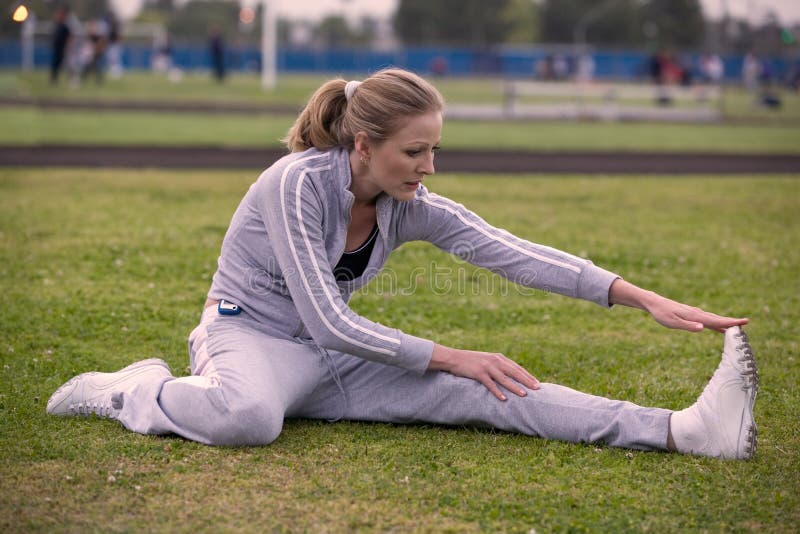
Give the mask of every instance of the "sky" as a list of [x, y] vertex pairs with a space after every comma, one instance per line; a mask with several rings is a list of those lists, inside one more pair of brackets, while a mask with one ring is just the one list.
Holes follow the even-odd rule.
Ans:
[[[293, 18], [319, 18], [327, 14], [334, 13], [340, 14], [347, 13], [349, 18], [357, 19], [364, 15], [369, 15], [380, 18], [388, 17], [396, 8], [398, 0], [269, 0], [276, 4], [280, 14]], [[723, 7], [726, 2], [731, 14], [738, 17], [748, 17], [753, 22], [762, 22], [766, 14], [771, 10], [777, 14], [780, 21], [785, 24], [800, 23], [800, 0], [726, 0], [701, 0], [706, 15], [713, 18], [719, 18], [723, 11]]]
[[[357, 20], [361, 17], [367, 15], [379, 18], [388, 18], [396, 8], [398, 0], [267, 0], [277, 7], [279, 14], [288, 18], [317, 19], [329, 14], [345, 14], [352, 20]], [[782, 23], [787, 24], [800, 23], [800, 0], [701, 0], [706, 15], [713, 18], [719, 18], [723, 11], [723, 6], [727, 3], [730, 14], [740, 18], [748, 17], [751, 22], [760, 23], [770, 11], [774, 12]], [[145, 0], [111, 0], [119, 16], [124, 19], [135, 16]], [[239, 0], [243, 4], [258, 4], [261, 0]], [[179, 4], [188, 0], [177, 0]]]

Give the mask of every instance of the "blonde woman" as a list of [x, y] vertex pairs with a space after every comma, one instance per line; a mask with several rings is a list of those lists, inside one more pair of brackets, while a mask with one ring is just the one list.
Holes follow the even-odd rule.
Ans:
[[[228, 229], [201, 321], [189, 336], [191, 377], [174, 378], [164, 361], [153, 359], [135, 363], [115, 373], [86, 373], [73, 378], [53, 394], [46, 409], [53, 415], [94, 414], [115, 419], [132, 431], [149, 434], [173, 433], [209, 445], [266, 445], [278, 438], [286, 417], [484, 426], [569, 442], [604, 442], [612, 446], [646, 450], [668, 450], [724, 458], [749, 458], [757, 445], [752, 409], [757, 387], [755, 360], [741, 327], [748, 319], [721, 317], [639, 288], [581, 258], [524, 240], [491, 226], [462, 205], [428, 191], [423, 182], [434, 170], [434, 156], [441, 139], [443, 99], [436, 89], [417, 75], [396, 68], [375, 73], [362, 82], [331, 80], [317, 90], [285, 139], [291, 153], [266, 170], [244, 196]], [[677, 412], [593, 396], [555, 384], [543, 383], [503, 354], [448, 347], [375, 322], [354, 312], [347, 304], [350, 296], [376, 276], [392, 251], [408, 241], [425, 241], [520, 284], [594, 302], [603, 307], [619, 304], [647, 310], [663, 326], [694, 331], [709, 329], [725, 332], [722, 362], [695, 405]]]

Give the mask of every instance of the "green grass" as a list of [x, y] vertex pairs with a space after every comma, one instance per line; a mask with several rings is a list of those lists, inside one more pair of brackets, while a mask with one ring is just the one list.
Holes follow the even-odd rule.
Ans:
[[[230, 215], [254, 177], [248, 173], [0, 169], [0, 273], [4, 306], [0, 310], [0, 522], [1, 531], [296, 531], [399, 530], [543, 532], [552, 531], [795, 531], [800, 520], [800, 373], [796, 327], [800, 319], [800, 233], [798, 177], [565, 178], [446, 175], [430, 179], [430, 187], [470, 206], [495, 224], [530, 239], [579, 253], [641, 285], [721, 313], [751, 317], [750, 334], [763, 378], [756, 413], [760, 428], [760, 450], [751, 462], [734, 462], [561, 443], [474, 429], [290, 420], [276, 443], [264, 448], [210, 448], [174, 437], [139, 436], [108, 420], [48, 418], [43, 410], [47, 397], [64, 381], [83, 370], [113, 370], [138, 359], [155, 356], [165, 358], [178, 376], [186, 373], [185, 337], [196, 322]], [[641, 312], [617, 307], [611, 310], [541, 292], [525, 295], [420, 243], [397, 250], [388, 267], [402, 283], [416, 266], [448, 272], [461, 291], [439, 294], [424, 274], [412, 296], [370, 286], [352, 300], [354, 309], [374, 319], [447, 344], [507, 353], [544, 380], [647, 405], [680, 408], [692, 402], [716, 367], [722, 337], [713, 333], [692, 334], [661, 329]]]
[[[229, 77], [225, 84], [217, 84], [207, 73], [188, 73], [177, 83], [170, 81], [166, 76], [143, 71], [129, 71], [120, 79], [106, 79], [104, 84], [99, 86], [90, 80], [79, 88], [70, 88], [64, 83], [56, 87], [49, 85], [46, 71], [41, 70], [28, 73], [8, 70], [0, 72], [0, 95], [43, 99], [62, 98], [93, 101], [136, 101], [197, 102], [302, 105], [322, 82], [334, 76], [359, 79], [367, 74], [344, 75], [340, 73], [320, 74], [280, 74], [275, 90], [266, 91], [261, 87], [259, 75], [236, 73]], [[503, 79], [488, 77], [444, 77], [431, 79], [444, 95], [447, 101], [452, 103], [499, 104], [503, 102], [505, 87]], [[780, 93], [785, 102], [781, 110], [768, 110], [754, 106], [751, 95], [738, 87], [727, 87], [724, 93], [725, 117], [736, 119], [754, 119], [776, 121], [800, 119], [800, 95], [785, 90]], [[552, 98], [521, 97], [521, 102], [538, 102], [555, 101]], [[638, 105], [653, 105], [651, 100], [630, 103]]]
[[[445, 146], [461, 148], [563, 151], [653, 151], [793, 154], [800, 152], [800, 95], [786, 95], [786, 109], [776, 113], [751, 108], [749, 96], [739, 91], [730, 91], [727, 108], [730, 117], [758, 119], [719, 124], [670, 124], [583, 122], [560, 122], [446, 121], [444, 135]], [[265, 114], [137, 112], [74, 110], [48, 110], [31, 106], [0, 106], [0, 143], [8, 145], [54, 144], [135, 144], [256, 147], [277, 145], [294, 120], [295, 114]], [[222, 103], [300, 106], [325, 76], [281, 76], [277, 90], [269, 92], [261, 89], [255, 76], [234, 76], [224, 85], [213, 83], [208, 76], [191, 75], [179, 84], [170, 83], [163, 77], [142, 73], [129, 73], [120, 80], [109, 80], [101, 87], [89, 83], [78, 89], [48, 86], [44, 73], [22, 74], [0, 71], [0, 95], [49, 99], [57, 97], [85, 101], [116, 101], [205, 102], [211, 106]], [[501, 99], [501, 81], [488, 79], [441, 79], [436, 81], [448, 101], [454, 103], [499, 103]]]
[[[800, 127], [779, 127], [749, 124], [729, 125], [701, 125], [592, 122], [580, 124], [565, 122], [480, 122], [446, 121], [443, 136], [443, 147], [451, 148], [562, 151], [653, 151], [793, 154], [800, 153]], [[99, 112], [47, 110], [27, 106], [23, 107], [0, 107], [0, 122], [5, 125], [0, 131], [0, 144], [16, 146], [46, 143], [59, 144], [162, 145], [277, 147], [296, 117], [289, 115], [191, 114], [127, 112]]]
[[17, 108], [0, 108], [0, 120], [7, 126], [0, 130], [0, 143], [8, 145], [27, 145], [43, 143], [72, 144], [145, 145], [238, 146], [242, 147], [277, 146], [295, 120], [295, 116], [283, 115], [262, 115], [258, 116], [213, 114], [178, 114], [150, 112], [96, 112], [44, 110], [28, 106]]

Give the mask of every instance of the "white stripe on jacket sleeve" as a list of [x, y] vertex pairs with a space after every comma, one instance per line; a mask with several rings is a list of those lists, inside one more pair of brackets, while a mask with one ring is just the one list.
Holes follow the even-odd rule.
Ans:
[[[555, 259], [544, 256], [512, 242], [502, 235], [497, 235], [501, 233], [508, 233], [492, 227], [488, 227], [498, 232], [494, 234], [484, 227], [466, 218], [462, 212], [444, 203], [436, 201], [427, 196], [421, 198], [422, 201], [430, 205], [444, 210], [454, 215], [465, 224], [473, 228], [487, 237], [504, 245], [522, 254], [545, 263], [573, 271], [579, 274], [582, 272], [582, 268]], [[576, 257], [576, 259], [586, 264], [586, 261]]]

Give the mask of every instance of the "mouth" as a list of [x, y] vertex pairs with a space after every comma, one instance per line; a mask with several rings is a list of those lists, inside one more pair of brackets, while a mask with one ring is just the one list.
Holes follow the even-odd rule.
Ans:
[[421, 182], [421, 180], [416, 180], [418, 181], [410, 181], [404, 182], [404, 186], [410, 189], [414, 189], [418, 188], [418, 187]]

